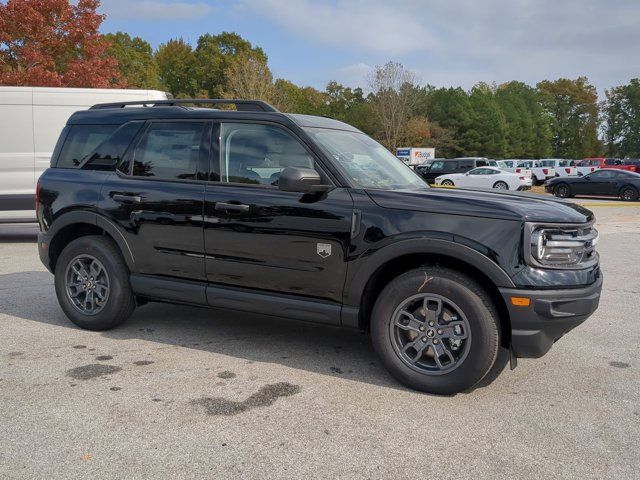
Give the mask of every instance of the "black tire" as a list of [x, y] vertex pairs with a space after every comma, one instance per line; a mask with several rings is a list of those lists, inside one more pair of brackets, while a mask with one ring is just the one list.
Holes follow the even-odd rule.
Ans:
[[504, 190], [509, 190], [509, 187], [507, 183], [503, 181], [498, 181], [493, 185], [493, 189]]
[[571, 193], [569, 185], [565, 183], [559, 183], [559, 184], [555, 186], [553, 191], [555, 196], [561, 198], [569, 198], [571, 195]]
[[454, 182], [453, 181], [446, 179], [448, 180], [443, 180], [441, 183], [442, 186], [454, 186]]
[[[116, 327], [129, 318], [136, 306], [135, 297], [132, 291], [129, 279], [129, 270], [118, 248], [113, 241], [106, 237], [100, 236], [85, 236], [74, 240], [65, 247], [57, 260], [55, 270], [55, 290], [60, 305], [67, 316], [73, 323], [82, 328], [97, 331], [107, 330]], [[104, 273], [100, 273], [101, 278], [106, 278], [107, 293], [105, 302], [95, 301], [97, 305], [95, 313], [83, 313], [74, 302], [70, 288], [75, 288], [84, 292], [84, 287], [72, 286], [68, 279], [69, 275], [76, 275], [72, 269], [72, 265], [77, 265], [76, 261], [84, 261], [88, 262], [92, 259], [97, 260]]]
[[[408, 387], [429, 393], [450, 395], [469, 389], [482, 380], [492, 368], [497, 358], [500, 342], [499, 315], [488, 294], [475, 281], [456, 271], [439, 267], [426, 267], [410, 271], [394, 279], [383, 289], [374, 306], [371, 321], [371, 332], [373, 346], [383, 364], [394, 377]], [[428, 371], [403, 356], [398, 345], [397, 324], [394, 320], [399, 308], [419, 294], [441, 298], [443, 302], [450, 302], [459, 308], [466, 323], [464, 328], [469, 330], [469, 344], [462, 344], [464, 349], [450, 371]], [[430, 344], [420, 358], [433, 360], [434, 345]], [[430, 332], [416, 333], [415, 344], [420, 335], [427, 336]], [[441, 345], [447, 340], [440, 340]]]
[[634, 187], [630, 186], [626, 186], [621, 189], [620, 194], [619, 196], [621, 200], [626, 201], [635, 201], [637, 200], [639, 195], [638, 190]]

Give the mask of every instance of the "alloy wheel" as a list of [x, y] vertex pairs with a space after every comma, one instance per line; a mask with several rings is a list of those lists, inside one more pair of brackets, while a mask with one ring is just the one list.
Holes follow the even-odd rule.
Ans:
[[418, 294], [408, 298], [397, 307], [392, 317], [390, 325], [392, 344], [395, 352], [406, 365], [421, 373], [432, 375], [439, 375], [447, 373], [457, 368], [464, 360], [468, 354], [471, 342], [471, 334], [469, 322], [459, 307], [450, 300], [442, 296], [433, 294]]
[[76, 310], [83, 314], [92, 316], [98, 314], [104, 307], [109, 297], [110, 288], [108, 275], [106, 269], [100, 261], [91, 255], [85, 254], [76, 257], [69, 262], [65, 275], [65, 290], [68, 298]]

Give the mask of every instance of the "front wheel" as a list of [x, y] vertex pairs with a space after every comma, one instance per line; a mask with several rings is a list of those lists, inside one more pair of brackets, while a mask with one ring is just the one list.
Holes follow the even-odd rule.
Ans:
[[621, 190], [620, 195], [620, 199], [624, 201], [634, 201], [638, 199], [638, 191], [633, 187], [628, 186], [630, 187], [625, 187]]
[[497, 181], [493, 186], [494, 189], [501, 190], [508, 190], [509, 188], [507, 183], [502, 181]]
[[99, 331], [110, 329], [124, 322], [131, 314], [135, 307], [135, 299], [129, 281], [129, 271], [116, 245], [110, 239], [100, 236], [86, 236], [74, 240], [65, 247], [57, 260], [55, 270], [55, 290], [60, 305], [67, 316], [72, 322], [82, 328]]
[[446, 186], [454, 186], [454, 185], [453, 181], [449, 180], [443, 180], [441, 183], [441, 185]]
[[473, 280], [457, 271], [438, 267], [426, 267], [407, 272], [391, 281], [381, 293], [375, 304], [371, 320], [371, 330], [373, 346], [384, 365], [395, 378], [408, 387], [434, 394], [454, 394], [470, 388], [480, 381], [490, 371], [496, 360], [499, 347], [499, 317], [496, 309], [487, 293]]

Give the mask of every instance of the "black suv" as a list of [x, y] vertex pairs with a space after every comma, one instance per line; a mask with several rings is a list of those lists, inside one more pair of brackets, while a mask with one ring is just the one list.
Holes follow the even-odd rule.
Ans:
[[[149, 103], [99, 105], [72, 115], [57, 144], [50, 168], [40, 178], [37, 193], [40, 258], [54, 275], [59, 303], [71, 321], [83, 328], [102, 331], [117, 326], [148, 300], [263, 313], [370, 331], [374, 348], [386, 368], [403, 384], [428, 392], [449, 394], [473, 387], [494, 367], [500, 346], [510, 349], [512, 357], [542, 357], [557, 339], [586, 319], [597, 308], [602, 284], [591, 211], [564, 201], [512, 193], [430, 188], [411, 170], [379, 144], [352, 126], [326, 118], [282, 113], [259, 101], [174, 100]], [[198, 104], [234, 103], [237, 110], [194, 107]]]

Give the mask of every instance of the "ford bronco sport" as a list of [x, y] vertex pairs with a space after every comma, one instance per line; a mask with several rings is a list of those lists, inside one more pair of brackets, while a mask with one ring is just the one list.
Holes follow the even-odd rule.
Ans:
[[[42, 261], [55, 276], [55, 289], [60, 305], [71, 321], [83, 328], [100, 331], [118, 326], [146, 301], [178, 303], [273, 315], [358, 329], [371, 333], [373, 346], [385, 367], [404, 385], [427, 392], [450, 394], [473, 387], [494, 367], [500, 347], [511, 350], [511, 358], [543, 356], [561, 336], [581, 323], [597, 308], [602, 284], [593, 214], [585, 208], [565, 201], [514, 193], [431, 188], [414, 172], [368, 136], [343, 122], [320, 117], [281, 113], [266, 103], [255, 101], [209, 100], [171, 100], [100, 105], [72, 115], [60, 138], [48, 170], [40, 178], [37, 191], [37, 214], [41, 231], [37, 244]], [[236, 110], [209, 108], [226, 102], [236, 104]]]

